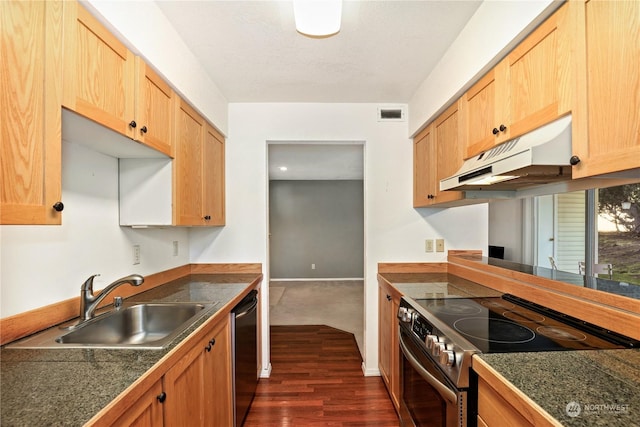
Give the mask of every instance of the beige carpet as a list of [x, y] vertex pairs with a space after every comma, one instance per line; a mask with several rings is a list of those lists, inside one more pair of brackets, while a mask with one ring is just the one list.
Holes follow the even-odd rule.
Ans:
[[355, 337], [359, 350], [363, 354], [364, 294], [362, 279], [351, 281], [270, 281], [270, 325], [326, 325], [352, 333]]

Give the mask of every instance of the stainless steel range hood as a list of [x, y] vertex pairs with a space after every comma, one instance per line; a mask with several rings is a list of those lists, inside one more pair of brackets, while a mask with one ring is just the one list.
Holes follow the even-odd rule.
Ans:
[[517, 190], [571, 179], [571, 168], [569, 161], [571, 154], [571, 116], [568, 115], [522, 136], [504, 143], [465, 161], [462, 167], [452, 176], [440, 181], [440, 190], [461, 190], [465, 191], [478, 190], [494, 191]]

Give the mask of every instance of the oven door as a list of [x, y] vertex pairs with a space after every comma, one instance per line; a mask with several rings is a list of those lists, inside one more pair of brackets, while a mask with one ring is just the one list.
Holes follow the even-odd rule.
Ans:
[[466, 390], [458, 390], [426, 353], [424, 347], [412, 333], [404, 328], [400, 327], [399, 339], [401, 351], [400, 369], [401, 374], [400, 418], [402, 426], [429, 427], [433, 426], [444, 427], [467, 427]]

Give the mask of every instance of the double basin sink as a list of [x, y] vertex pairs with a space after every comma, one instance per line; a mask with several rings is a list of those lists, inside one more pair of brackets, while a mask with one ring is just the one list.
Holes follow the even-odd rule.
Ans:
[[35, 348], [39, 349], [70, 348], [138, 349], [163, 349], [179, 335], [211, 311], [218, 303], [211, 303], [160, 303], [151, 302], [147, 303], [128, 303], [77, 325], [55, 327], [9, 345], [8, 348]]

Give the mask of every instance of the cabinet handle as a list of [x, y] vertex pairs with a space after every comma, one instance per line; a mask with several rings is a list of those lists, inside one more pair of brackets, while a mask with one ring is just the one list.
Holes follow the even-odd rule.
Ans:
[[494, 129], [492, 131], [493, 135], [497, 135], [499, 132], [500, 131], [496, 128], [492, 128]]
[[55, 203], [54, 204], [52, 207], [55, 211], [60, 212], [62, 212], [64, 208], [64, 204], [61, 202], [59, 201]]
[[136, 122], [132, 120], [129, 124], [129, 125], [131, 128], [135, 128], [137, 127], [137, 123]]
[[143, 126], [140, 130], [143, 134], [147, 133], [148, 130], [146, 126]]
[[208, 221], [211, 220], [211, 216], [210, 215], [206, 215], [205, 217], [204, 215], [204, 220]]
[[209, 342], [205, 349], [208, 352], [210, 352], [212, 348], [215, 344], [215, 338], [212, 338]]
[[161, 403], [163, 403], [166, 399], [166, 393], [164, 392], [162, 392], [157, 396], [157, 400]]
[[500, 131], [503, 132], [507, 129], [505, 125], [503, 124], [501, 124], [499, 128]]
[[579, 157], [574, 155], [570, 158], [569, 163], [573, 166], [577, 165], [582, 160]]

